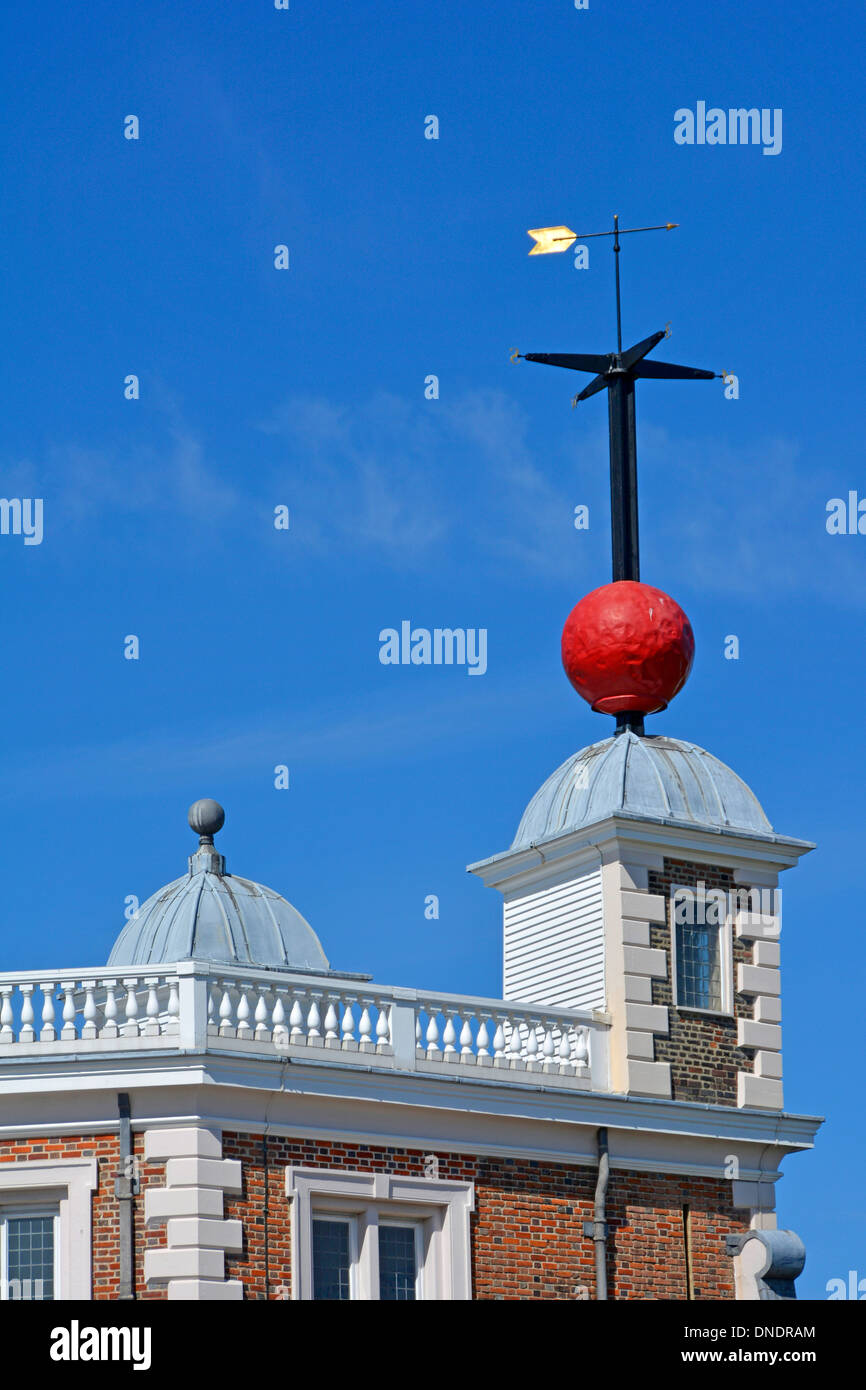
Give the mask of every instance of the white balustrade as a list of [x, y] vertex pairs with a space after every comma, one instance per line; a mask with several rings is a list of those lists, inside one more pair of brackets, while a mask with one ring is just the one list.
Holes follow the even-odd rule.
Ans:
[[579, 1078], [585, 1082], [590, 1075], [589, 1026], [560, 1016], [565, 1010], [552, 1016], [546, 1012], [506, 1007], [485, 1012], [463, 1009], [458, 1012], [452, 1005], [428, 996], [418, 1002], [415, 1022], [416, 1056], [429, 1062], [467, 1065]]
[[[121, 1039], [142, 1042], [178, 1034], [180, 1009], [178, 980], [172, 967], [168, 972], [124, 974], [122, 979], [105, 972], [90, 972], [90, 977], [83, 979], [70, 974], [49, 979], [39, 974], [24, 979], [8, 975], [0, 977], [0, 1059], [8, 1048], [33, 1048], [36, 1052], [98, 1046]], [[39, 1011], [40, 1027], [36, 1028], [36, 1007]], [[117, 1024], [121, 1010], [123, 1022]]]
[[321, 1065], [351, 1064], [423, 1071], [428, 1076], [446, 1076], [473, 1069], [515, 1084], [590, 1086], [606, 1090], [606, 1020], [575, 1011], [456, 996], [422, 994], [315, 975], [253, 971], [242, 976], [212, 965], [184, 961], [177, 966], [90, 970], [85, 979], [71, 971], [0, 975], [0, 1059], [21, 1048], [33, 1053], [191, 1047], [248, 1051], [265, 1057], [288, 1053]]

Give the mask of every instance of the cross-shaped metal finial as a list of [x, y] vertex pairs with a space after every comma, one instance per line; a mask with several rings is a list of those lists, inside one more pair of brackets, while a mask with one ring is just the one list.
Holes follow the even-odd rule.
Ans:
[[674, 229], [678, 224], [622, 229], [615, 214], [613, 231], [579, 235], [564, 227], [534, 229], [528, 233], [536, 242], [529, 254], [564, 251], [578, 238], [609, 236], [614, 237], [617, 331], [617, 352], [605, 354], [513, 354], [526, 360], [597, 374], [594, 378], [574, 399], [574, 405], [606, 388], [609, 393], [609, 412], [612, 564], [613, 580], [640, 580], [634, 383], [638, 379], [711, 379], [724, 375], [711, 371], [644, 359], [669, 332], [661, 330], [623, 352], [622, 348], [619, 256], [621, 235], [642, 231]]

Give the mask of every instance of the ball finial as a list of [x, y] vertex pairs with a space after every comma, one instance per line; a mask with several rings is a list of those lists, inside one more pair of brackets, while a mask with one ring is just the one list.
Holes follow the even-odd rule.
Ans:
[[200, 835], [200, 844], [212, 844], [214, 835], [223, 827], [225, 820], [225, 811], [219, 803], [209, 797], [198, 800], [191, 805], [188, 812], [188, 822], [192, 830]]
[[566, 674], [577, 691], [597, 711], [619, 716], [629, 712], [649, 714], [664, 710], [687, 680], [694, 654], [694, 637], [687, 615], [670, 596], [650, 585], [634, 581], [618, 581], [598, 589], [582, 598], [567, 619], [562, 638], [562, 655]]

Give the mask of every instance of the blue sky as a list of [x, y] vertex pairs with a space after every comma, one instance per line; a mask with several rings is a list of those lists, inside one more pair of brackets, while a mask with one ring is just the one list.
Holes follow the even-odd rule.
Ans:
[[[606, 351], [615, 346], [609, 245], [592, 241], [588, 271], [566, 256], [527, 259], [526, 227], [564, 222], [579, 230], [676, 220], [679, 231], [628, 238], [623, 255], [624, 337], [632, 342], [671, 322], [665, 358], [738, 373], [740, 399], [726, 402], [720, 383], [643, 383], [638, 393], [643, 578], [677, 597], [697, 633], [696, 666], [685, 692], [649, 729], [696, 741], [729, 763], [754, 787], [776, 829], [819, 845], [783, 882], [786, 1108], [829, 1116], [813, 1155], [788, 1159], [779, 1194], [782, 1217], [808, 1244], [801, 1296], [822, 1297], [827, 1279], [866, 1272], [861, 1062], [864, 959], [861, 895], [866, 536], [828, 536], [826, 501], [865, 486], [860, 393], [845, 374], [859, 355], [862, 315], [862, 14], [850, 5], [709, 5], [557, 0], [437, 5], [214, 3], [70, 6], [53, 1], [0, 19], [5, 117], [0, 139], [5, 365], [0, 383], [2, 495], [45, 499], [43, 544], [0, 535], [5, 755], [0, 787], [4, 860], [3, 969], [102, 962], [122, 924], [125, 896], [145, 897], [186, 867], [188, 803], [211, 794], [228, 808], [222, 846], [232, 868], [283, 891], [314, 924], [334, 965], [395, 983], [493, 995], [500, 993], [500, 903], [463, 866], [507, 847], [530, 794], [567, 755], [610, 731], [573, 693], [559, 666], [559, 631], [574, 602], [610, 577], [605, 400], [569, 409], [583, 376], [508, 361], [511, 351]], [[488, 629], [488, 672], [380, 665], [378, 632], [401, 623]], [[674, 111], [698, 103], [783, 109], [783, 151], [674, 144]], [[577, 503], [591, 507], [588, 533], [571, 526]], [[123, 399], [127, 373], [141, 377], [141, 400]], [[290, 790], [274, 790], [274, 765], [290, 766]], [[276, 505], [291, 507], [289, 532], [272, 527]], [[140, 661], [122, 658], [128, 633], [140, 637]], [[127, 114], [140, 116], [140, 140], [122, 138]], [[724, 638], [739, 635], [740, 661], [723, 659]], [[440, 896], [439, 922], [423, 918], [428, 893]], [[273, 269], [278, 243], [290, 247], [290, 270]], [[427, 374], [439, 376], [440, 399], [424, 400]], [[439, 116], [439, 140], [423, 138], [427, 115]]]

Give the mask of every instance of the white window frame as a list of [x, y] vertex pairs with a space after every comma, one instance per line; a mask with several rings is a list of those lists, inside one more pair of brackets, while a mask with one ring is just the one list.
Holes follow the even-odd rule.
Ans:
[[353, 1298], [364, 1301], [379, 1301], [378, 1225], [383, 1224], [416, 1225], [418, 1232], [418, 1278], [416, 1296], [425, 1300], [471, 1300], [470, 1215], [474, 1207], [474, 1184], [393, 1174], [373, 1174], [315, 1168], [287, 1167], [285, 1192], [292, 1203], [292, 1299], [313, 1300], [312, 1219], [329, 1216], [348, 1218], [356, 1223], [358, 1253], [351, 1290]]
[[415, 1290], [415, 1301], [424, 1301], [426, 1294], [426, 1287], [424, 1275], [426, 1260], [427, 1233], [424, 1218], [419, 1219], [407, 1216], [402, 1211], [389, 1211], [380, 1215], [378, 1226], [393, 1226], [402, 1228], [411, 1227], [414, 1231], [416, 1269]]
[[357, 1299], [358, 1268], [360, 1251], [359, 1246], [358, 1223], [353, 1213], [326, 1209], [312, 1211], [311, 1222], [311, 1239], [312, 1237], [312, 1220], [319, 1220], [331, 1221], [348, 1225], [349, 1273], [349, 1301]]
[[[675, 895], [681, 892], [695, 893], [694, 885], [675, 885], [671, 886], [669, 899], [671, 903], [670, 922], [671, 966], [671, 985], [673, 1006], [683, 1011], [709, 1017], [734, 1018], [733, 995], [733, 939], [730, 913], [726, 911], [724, 918], [718, 925], [721, 980], [721, 1008], [704, 1008], [680, 1001], [678, 995], [677, 942], [677, 927], [673, 906]], [[695, 927], [701, 927], [701, 923], [695, 923]], [[704, 924], [710, 927], [714, 924]]]
[[55, 1229], [55, 1281], [54, 1300], [91, 1300], [92, 1293], [91, 1193], [96, 1189], [98, 1180], [97, 1162], [95, 1158], [82, 1158], [0, 1163], [0, 1210], [5, 1214], [32, 1214], [38, 1209], [53, 1209], [57, 1217]]
[[0, 1204], [0, 1301], [18, 1301], [12, 1297], [10, 1290], [11, 1282], [8, 1271], [8, 1220], [32, 1218], [48, 1218], [52, 1219], [53, 1286], [54, 1292], [51, 1301], [57, 1301], [59, 1278], [59, 1210], [57, 1204], [34, 1206], [13, 1201], [3, 1200]]

